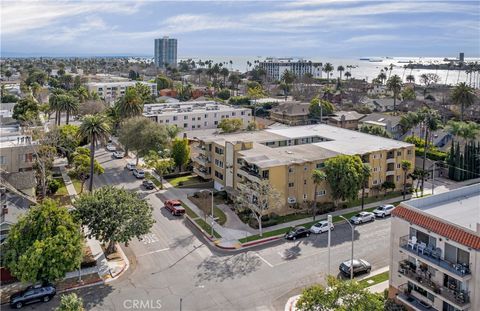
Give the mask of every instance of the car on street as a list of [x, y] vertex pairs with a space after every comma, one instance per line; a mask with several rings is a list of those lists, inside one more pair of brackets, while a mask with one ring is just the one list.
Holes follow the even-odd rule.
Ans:
[[355, 225], [375, 220], [375, 214], [374, 214], [371, 212], [361, 212], [350, 218], [350, 222]]
[[164, 202], [165, 209], [166, 208], [172, 215], [176, 216], [180, 216], [184, 214], [185, 214], [185, 210], [182, 205], [180, 201], [176, 200], [168, 200]]
[[310, 236], [310, 230], [302, 226], [299, 226], [294, 228], [285, 234], [285, 239], [290, 240], [295, 240], [298, 238], [306, 237]]
[[111, 144], [107, 144], [106, 149], [107, 151], [114, 152], [116, 151], [116, 149], [115, 145]]
[[113, 157], [117, 159], [121, 159], [124, 158], [125, 154], [123, 151], [116, 151], [113, 153]]
[[56, 288], [52, 285], [48, 284], [40, 284], [34, 285], [28, 287], [24, 290], [16, 293], [10, 296], [10, 306], [13, 308], [19, 309], [28, 304], [39, 302], [47, 302], [51, 300], [55, 296], [56, 292]]
[[[370, 273], [371, 269], [371, 264], [366, 261], [367, 260], [361, 259], [353, 259], [353, 274], [354, 276], [360, 274], [366, 273]], [[339, 269], [342, 274], [348, 277], [350, 277], [351, 273], [351, 264], [352, 260], [347, 260], [340, 264]]]
[[126, 167], [125, 168], [131, 171], [135, 169], [136, 167], [137, 166], [133, 163], [127, 163]]
[[136, 168], [132, 170], [133, 174], [137, 179], [141, 179], [145, 178], [145, 173], [142, 169], [138, 169]]
[[154, 183], [150, 180], [143, 180], [142, 184], [147, 190], [151, 190], [155, 188], [155, 187]]
[[373, 211], [376, 217], [380, 217], [385, 218], [386, 216], [390, 216], [392, 212], [395, 208], [395, 206], [390, 204], [386, 204], [380, 206]]
[[321, 233], [326, 232], [329, 230], [328, 228], [330, 227], [330, 230], [334, 231], [334, 225], [332, 224], [331, 223], [329, 227], [328, 221], [320, 221], [312, 226], [310, 229], [311, 232], [317, 234]]

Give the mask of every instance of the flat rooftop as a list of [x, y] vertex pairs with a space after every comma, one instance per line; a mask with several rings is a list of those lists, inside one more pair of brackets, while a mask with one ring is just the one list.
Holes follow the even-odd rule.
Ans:
[[134, 86], [137, 82], [140, 83], [150, 85], [156, 85], [155, 83], [151, 83], [143, 81], [118, 81], [116, 82], [90, 82], [85, 84], [88, 86], [107, 86], [105, 87], [112, 86]]
[[[193, 113], [220, 112], [245, 111], [250, 110], [249, 108], [235, 107], [219, 104], [213, 101], [205, 101], [197, 102], [193, 101], [193, 102], [166, 103], [156, 104], [148, 104], [144, 105], [144, 116], [161, 115], [170, 115], [189, 114]], [[241, 115], [237, 116], [241, 118]]]
[[418, 209], [427, 214], [456, 225], [477, 232], [477, 226], [480, 222], [480, 183], [453, 190], [443, 193], [426, 197], [403, 202], [402, 205]]

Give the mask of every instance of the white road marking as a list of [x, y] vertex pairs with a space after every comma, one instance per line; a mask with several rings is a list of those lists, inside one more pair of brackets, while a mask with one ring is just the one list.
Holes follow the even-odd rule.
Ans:
[[154, 243], [159, 241], [158, 237], [153, 233], [149, 234], [147, 234], [142, 236], [141, 239], [142, 240], [144, 244], [149, 244]]
[[153, 251], [146, 253], [136, 256], [137, 257], [141, 257], [152, 254], [161, 252], [169, 250], [171, 248], [163, 248], [165, 249], [161, 249], [154, 251]]
[[257, 256], [265, 263], [270, 267], [273, 268], [274, 266], [260, 255], [259, 253], [255, 252], [256, 257]]

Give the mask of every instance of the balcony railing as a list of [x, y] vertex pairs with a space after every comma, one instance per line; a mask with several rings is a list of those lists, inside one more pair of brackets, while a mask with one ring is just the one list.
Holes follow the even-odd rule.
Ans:
[[200, 168], [194, 167], [193, 170], [193, 172], [202, 177], [206, 179], [212, 178], [211, 177], [211, 173], [210, 173], [206, 170]]
[[403, 284], [399, 286], [399, 292], [397, 295], [397, 299], [398, 299], [415, 310], [424, 311], [437, 311], [437, 309], [433, 308], [430, 303], [426, 302], [426, 300], [421, 300], [411, 294], [411, 291], [408, 290], [408, 286], [407, 284]]
[[458, 276], [463, 277], [467, 276], [471, 274], [470, 267], [469, 265], [452, 263], [448, 261], [441, 258], [442, 254], [442, 250], [439, 248], [434, 248], [425, 244], [420, 242], [414, 243], [410, 240], [408, 235], [400, 237], [399, 246], [410, 253], [415, 255], [448, 271]]
[[210, 163], [210, 160], [204, 156], [198, 156], [193, 159], [194, 161], [195, 162], [196, 162], [205, 166]]
[[453, 288], [448, 288], [435, 282], [431, 280], [431, 275], [427, 272], [419, 271], [419, 268], [415, 267], [405, 261], [400, 263], [400, 267], [399, 272], [400, 273], [409, 279], [419, 284], [429, 290], [435, 294], [437, 294], [455, 304], [458, 306], [462, 307], [470, 303], [469, 293], [465, 291], [459, 290]]
[[260, 179], [262, 178], [258, 172], [258, 171], [253, 170], [245, 166], [242, 166], [240, 169], [246, 172], [251, 175]]

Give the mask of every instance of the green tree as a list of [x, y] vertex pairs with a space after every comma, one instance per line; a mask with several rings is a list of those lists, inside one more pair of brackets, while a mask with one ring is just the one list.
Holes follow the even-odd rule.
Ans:
[[[408, 113], [401, 116], [400, 122], [399, 122], [403, 132], [405, 134], [410, 130], [414, 129], [420, 122], [420, 119], [418, 114], [414, 112], [409, 111]], [[414, 135], [414, 131], [413, 130], [411, 134], [412, 138]]]
[[332, 64], [330, 63], [326, 63], [323, 67], [323, 71], [327, 74], [327, 79], [329, 83], [330, 81], [330, 75], [332, 71], [333, 73], [334, 68]]
[[396, 114], [396, 101], [402, 89], [403, 85], [401, 78], [397, 75], [394, 75], [388, 79], [386, 84], [388, 89], [388, 90], [392, 91], [393, 95], [394, 103], [393, 109], [393, 113]]
[[406, 160], [402, 160], [401, 163], [401, 167], [404, 174], [403, 179], [403, 200], [405, 200], [406, 196], [406, 184], [408, 175], [411, 170], [412, 166], [412, 164], [410, 161]]
[[142, 102], [142, 110], [144, 104], [150, 101], [152, 101], [152, 91], [150, 86], [144, 83], [138, 82], [137, 82], [134, 87], [134, 88], [136, 91]]
[[20, 217], [17, 223], [12, 226], [7, 237], [3, 254], [3, 262], [12, 274], [23, 282], [53, 282], [62, 279], [66, 273], [79, 267], [82, 259], [82, 237], [79, 225], [74, 222], [67, 209], [57, 206], [54, 201], [46, 199], [42, 203], [30, 208], [26, 214]]
[[172, 144], [172, 157], [174, 161], [176, 166], [178, 167], [179, 171], [181, 171], [183, 165], [187, 164], [190, 158], [190, 148], [188, 143], [188, 139], [183, 139], [175, 138], [175, 139]]
[[406, 101], [411, 100], [415, 100], [416, 98], [416, 94], [412, 87], [405, 87], [401, 93], [401, 96], [402, 100]]
[[163, 176], [168, 172], [175, 166], [175, 162], [170, 158], [162, 158], [159, 154], [159, 153], [151, 149], [147, 156], [145, 156], [145, 162], [147, 166], [148, 167], [155, 170], [155, 172], [159, 175], [161, 184], [160, 183], [160, 188], [163, 189]]
[[247, 95], [249, 98], [254, 100], [253, 114], [254, 120], [255, 122], [256, 120], [256, 114], [257, 100], [261, 98], [265, 97], [265, 92], [263, 88], [257, 82], [257, 85], [253, 86], [248, 86], [247, 91]]
[[56, 103], [59, 107], [60, 111], [65, 111], [66, 113], [66, 124], [69, 124], [69, 120], [70, 114], [78, 112], [79, 107], [79, 103], [77, 99], [74, 97], [70, 95], [66, 94], [60, 94], [56, 96]]
[[322, 117], [332, 114], [334, 110], [334, 107], [332, 103], [327, 100], [323, 99], [319, 99], [317, 95], [316, 97], [315, 97], [311, 100], [309, 108], [309, 112], [311, 117], [314, 118], [319, 119]]
[[242, 129], [243, 123], [242, 119], [238, 118], [224, 118], [226, 119], [222, 119], [218, 125], [218, 129], [219, 128], [225, 133], [232, 133], [238, 131]]
[[117, 110], [118, 114], [121, 119], [125, 119], [141, 115], [143, 111], [143, 101], [141, 97], [138, 93], [136, 88], [130, 87], [125, 90], [125, 95], [120, 98], [115, 104], [115, 109]]
[[78, 297], [76, 293], [71, 293], [69, 294], [63, 294], [61, 297], [60, 305], [54, 310], [57, 311], [82, 311], [84, 310], [83, 306], [83, 302], [82, 298]]
[[317, 169], [314, 169], [312, 173], [312, 180], [314, 184], [313, 204], [312, 209], [313, 217], [313, 221], [315, 221], [317, 205], [318, 195], [318, 186], [323, 183], [326, 179], [327, 177], [325, 172], [321, 170]]
[[359, 156], [345, 155], [341, 155], [325, 160], [325, 172], [327, 176], [327, 180], [330, 186], [332, 195], [335, 205], [338, 205], [338, 200], [346, 200], [348, 199], [353, 200], [357, 198], [361, 185], [363, 164], [361, 159]]
[[473, 88], [466, 84], [466, 82], [462, 82], [455, 86], [454, 88], [451, 95], [451, 99], [453, 103], [459, 106], [460, 106], [461, 110], [461, 121], [463, 121], [464, 117], [464, 112], [465, 108], [471, 106], [475, 101], [476, 96]]
[[296, 304], [296, 308], [300, 311], [360, 311], [384, 311], [384, 300], [381, 294], [373, 293], [366, 289], [356, 281], [343, 281], [331, 276], [327, 276], [327, 286], [318, 285], [314, 285], [303, 290], [302, 294]]
[[387, 132], [385, 128], [376, 126], [366, 125], [365, 124], [360, 127], [360, 132], [387, 138], [391, 138], [393, 136], [388, 132]]
[[[217, 97], [224, 100], [228, 100], [230, 97], [230, 90], [226, 89], [223, 89], [216, 93], [216, 95]], [[225, 67], [224, 69], [226, 69]]]
[[[85, 181], [90, 177], [91, 170], [90, 172], [90, 149], [83, 147], [78, 147], [73, 157], [73, 173], [76, 178], [80, 180], [81, 186], [80, 194], [83, 193]], [[94, 173], [99, 175], [104, 173], [104, 169], [95, 158], [94, 163]]]
[[[429, 147], [429, 136], [432, 132], [437, 130], [441, 126], [439, 113], [435, 110], [427, 108], [423, 108], [418, 114], [420, 120], [425, 130], [424, 145], [424, 151], [422, 165], [422, 171], [425, 171], [425, 167], [427, 155]], [[422, 178], [421, 183], [421, 193], [423, 197], [424, 183], [424, 178]]]
[[341, 81], [342, 77], [342, 74], [345, 69], [342, 65], [341, 65], [337, 67], [337, 71], [339, 72], [339, 78]]
[[410, 83], [411, 83], [415, 82], [415, 76], [410, 74], [411, 75], [407, 75], [406, 80]]
[[364, 208], [365, 190], [368, 185], [369, 179], [371, 176], [371, 169], [370, 165], [366, 163], [362, 163], [361, 180], [361, 187], [362, 191], [361, 202], [361, 209], [363, 212]]
[[104, 243], [108, 243], [107, 249], [107, 253], [111, 253], [115, 251], [115, 246], [117, 242], [128, 243], [135, 237], [139, 239], [143, 235], [149, 233], [152, 226], [155, 222], [152, 215], [152, 209], [145, 199], [140, 198], [137, 193], [129, 191], [125, 189], [115, 188], [111, 186], [104, 186], [92, 193], [82, 194], [74, 203], [75, 209], [74, 214], [76, 219], [83, 225], [89, 228], [88, 236], [93, 237]]
[[91, 192], [93, 189], [93, 177], [95, 170], [95, 147], [97, 143], [106, 141], [111, 131], [110, 125], [105, 116], [101, 115], [87, 115], [82, 118], [82, 122], [79, 129], [79, 139], [85, 139], [90, 142], [90, 170], [89, 191]]
[[65, 125], [51, 129], [46, 135], [49, 141], [53, 142], [52, 146], [54, 146], [57, 150], [58, 155], [67, 157], [69, 163], [72, 159], [72, 156], [75, 151], [75, 149], [79, 146], [80, 142], [78, 135], [79, 127], [75, 125], [69, 124]]
[[22, 123], [26, 123], [37, 122], [39, 119], [39, 107], [33, 97], [29, 96], [21, 99], [14, 105], [12, 117], [16, 120]]

